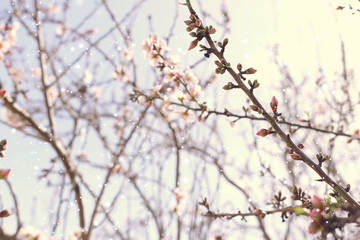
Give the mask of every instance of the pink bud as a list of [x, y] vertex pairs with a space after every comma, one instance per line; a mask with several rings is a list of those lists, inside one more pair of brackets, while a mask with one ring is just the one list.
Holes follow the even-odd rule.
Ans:
[[260, 131], [256, 133], [256, 135], [263, 137], [267, 136], [269, 134], [269, 130], [265, 129], [261, 129]]
[[237, 65], [238, 72], [239, 71], [241, 71], [242, 70], [242, 66], [239, 62]]
[[312, 206], [315, 208], [321, 208], [319, 209], [323, 208], [323, 202], [324, 200], [316, 195], [313, 195], [312, 202]]
[[199, 41], [197, 39], [193, 41], [192, 41], [188, 50], [189, 51], [196, 47]]
[[312, 234], [316, 234], [319, 230], [319, 226], [313, 222], [312, 222], [309, 227], [309, 233]]
[[271, 101], [270, 104], [271, 107], [274, 112], [277, 110], [278, 102], [275, 96], [273, 96]]
[[302, 158], [298, 155], [296, 154], [292, 154], [290, 155], [292, 159], [296, 160], [300, 160]]
[[11, 210], [5, 209], [7, 210], [4, 210], [0, 211], [0, 218], [2, 218], [7, 217], [11, 215], [13, 211]]
[[7, 93], [7, 90], [0, 90], [0, 98], [4, 98]]
[[216, 29], [215, 28], [211, 28], [210, 30], [210, 34], [214, 34], [216, 31]]
[[196, 20], [195, 22], [195, 26], [198, 27], [200, 27], [201, 23], [201, 21], [200, 20]]
[[7, 179], [7, 178], [10, 173], [11, 169], [0, 169], [0, 179]]
[[246, 74], [253, 74], [257, 72], [257, 70], [252, 68], [250, 68], [246, 70], [243, 72]]
[[184, 21], [187, 26], [189, 26], [192, 22], [193, 21], [187, 20], [185, 21]]
[[230, 82], [228, 82], [228, 84], [224, 86], [223, 87], [224, 90], [230, 90], [234, 88], [234, 84]]

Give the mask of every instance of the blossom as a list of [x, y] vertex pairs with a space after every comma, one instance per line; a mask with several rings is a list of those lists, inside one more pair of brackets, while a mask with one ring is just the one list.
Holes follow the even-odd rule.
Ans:
[[125, 67], [127, 66], [122, 65], [117, 67], [116, 68], [114, 72], [113, 71], [113, 76], [116, 80], [120, 80], [124, 82], [128, 82], [130, 77], [130, 74], [127, 68]]
[[133, 53], [131, 49], [125, 48], [127, 49], [123, 50], [120, 54], [124, 57], [125, 60], [130, 61], [133, 59]]
[[178, 82], [184, 75], [183, 71], [177, 68], [173, 69], [168, 68], [164, 68], [165, 75], [162, 81], [165, 83], [170, 82]]
[[83, 78], [84, 82], [88, 84], [89, 83], [90, 83], [93, 77], [92, 73], [88, 70], [85, 70]]
[[154, 66], [155, 65], [158, 63], [162, 63], [163, 62], [163, 58], [162, 60], [161, 55], [163, 50], [168, 50], [168, 46], [166, 44], [164, 40], [159, 39], [158, 35], [153, 35], [155, 36], [151, 36], [143, 42], [142, 47], [143, 52], [146, 58], [150, 60], [150, 64]]
[[58, 5], [54, 3], [50, 3], [48, 7], [48, 13], [51, 14], [55, 14], [59, 13], [61, 9], [60, 9], [59, 5]]
[[60, 23], [57, 27], [55, 31], [58, 36], [60, 36], [65, 35], [68, 31], [69, 27], [63, 23]]
[[188, 197], [187, 193], [186, 192], [182, 192], [179, 188], [176, 188], [174, 191], [174, 192], [176, 199], [176, 205], [174, 209], [174, 213], [175, 212], [180, 216], [181, 216], [185, 207], [185, 202]]
[[31, 226], [27, 226], [26, 228], [21, 228], [17, 236], [18, 239], [29, 239], [40, 240], [44, 240], [47, 238], [43, 235], [42, 231]]
[[182, 101], [180, 102], [184, 101], [185, 97], [184, 93], [182, 91], [178, 89], [176, 89], [170, 96], [171, 98], [176, 100], [178, 101]]
[[175, 112], [176, 113], [180, 116], [180, 118], [190, 123], [194, 122], [195, 120], [195, 115], [193, 111], [187, 110], [184, 111], [183, 109], [176, 109]]
[[234, 120], [228, 120], [230, 125], [231, 128], [232, 126], [232, 129], [235, 125], [236, 121]]
[[197, 85], [199, 82], [199, 80], [196, 75], [195, 75], [191, 69], [189, 69], [185, 72], [184, 77], [187, 83], [189, 83], [191, 85]]
[[11, 169], [0, 169], [0, 179], [7, 179], [7, 178], [11, 171]]

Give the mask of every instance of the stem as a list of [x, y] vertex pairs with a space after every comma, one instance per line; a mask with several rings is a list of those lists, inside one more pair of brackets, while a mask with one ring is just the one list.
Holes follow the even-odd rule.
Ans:
[[[338, 193], [354, 208], [355, 212], [360, 211], [360, 204], [339, 184], [334, 181], [328, 174], [324, 172], [320, 166], [313, 161], [302, 151], [298, 147], [288, 136], [280, 127], [273, 117], [267, 112], [252, 92], [248, 89], [239, 76], [231, 67], [226, 69], [237, 83], [239, 87], [249, 98], [254, 104], [263, 110], [263, 115], [272, 127], [285, 143], [296, 153], [300, 156], [302, 161], [315, 171], [321, 178], [324, 181], [328, 184]], [[223, 55], [216, 47], [214, 43], [209, 34], [208, 33], [205, 37], [213, 53], [219, 60], [223, 59], [227, 62]], [[196, 12], [195, 12], [190, 3], [190, 0], [186, 0], [187, 5], [190, 13], [197, 16]]]

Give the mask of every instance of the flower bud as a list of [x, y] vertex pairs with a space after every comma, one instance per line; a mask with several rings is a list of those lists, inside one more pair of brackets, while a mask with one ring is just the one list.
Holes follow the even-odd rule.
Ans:
[[293, 160], [299, 160], [302, 158], [298, 155], [296, 154], [292, 154], [290, 155]]
[[9, 209], [4, 210], [0, 211], [0, 218], [2, 218], [7, 217], [11, 215], [13, 211]]
[[188, 50], [189, 51], [196, 47], [199, 41], [197, 39], [193, 41], [192, 41]]
[[267, 135], [269, 134], [269, 130], [267, 129], [261, 129], [260, 131], [255, 134], [262, 137], [268, 136]]
[[221, 62], [217, 60], [216, 59], [215, 64], [220, 68], [224, 67], [223, 66]]
[[209, 32], [210, 34], [214, 34], [216, 31], [216, 29], [211, 26], [209, 28]]
[[192, 22], [193, 21], [187, 20], [185, 21], [184, 21], [187, 26], [189, 26]]
[[7, 179], [7, 178], [10, 173], [11, 169], [0, 169], [0, 179]]
[[229, 39], [228, 41], [228, 38], [225, 38], [223, 41], [223, 46], [225, 47], [228, 43]]
[[188, 34], [192, 37], [197, 37], [197, 34], [195, 32], [191, 32]]
[[257, 112], [260, 108], [258, 106], [254, 105], [250, 105], [250, 107], [252, 110]]
[[242, 66], [239, 62], [237, 65], [238, 72], [239, 71], [241, 71], [242, 70]]
[[234, 88], [236, 86], [231, 82], [227, 82], [229, 83], [222, 88], [225, 90], [230, 90]]
[[275, 96], [273, 96], [271, 101], [270, 103], [271, 109], [272, 107], [273, 112], [277, 111], [278, 102]]
[[5, 139], [3, 139], [0, 143], [1, 146], [5, 146], [7, 144], [7, 140]]
[[198, 27], [200, 27], [201, 23], [201, 21], [200, 20], [196, 20], [195, 22], [195, 26]]
[[257, 70], [252, 68], [250, 68], [246, 70], [245, 69], [244, 74], [253, 74], [257, 72]]
[[8, 91], [3, 89], [1, 90], [0, 91], [0, 98], [4, 98], [6, 96], [7, 92]]

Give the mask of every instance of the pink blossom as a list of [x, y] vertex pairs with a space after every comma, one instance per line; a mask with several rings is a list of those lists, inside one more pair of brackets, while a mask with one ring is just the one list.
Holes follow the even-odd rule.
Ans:
[[236, 121], [232, 120], [228, 120], [230, 125], [231, 128], [232, 126], [232, 129], [235, 125]]
[[127, 66], [122, 65], [121, 66], [117, 66], [114, 72], [113, 73], [113, 77], [117, 80], [124, 82], [128, 82], [130, 78], [130, 74], [127, 68], [125, 67]]
[[128, 61], [131, 61], [133, 58], [133, 53], [131, 49], [126, 48], [125, 50], [124, 50], [120, 53], [123, 58]]
[[193, 111], [180, 109], [176, 109], [175, 112], [176, 113], [180, 116], [180, 118], [190, 123], [194, 122], [195, 120], [195, 115]]
[[163, 50], [168, 50], [168, 48], [164, 40], [159, 39], [158, 35], [153, 35], [155, 36], [151, 36], [143, 42], [142, 49], [145, 55], [145, 59], [146, 58], [150, 60], [150, 64], [154, 66], [159, 63], [163, 63], [163, 59], [159, 56], [161, 55]]
[[179, 188], [176, 188], [174, 191], [174, 192], [176, 199], [176, 205], [174, 209], [174, 213], [175, 212], [180, 216], [181, 216], [185, 207], [185, 202], [188, 197], [187, 193], [186, 192], [182, 192]]

